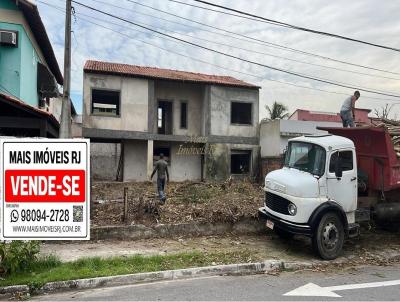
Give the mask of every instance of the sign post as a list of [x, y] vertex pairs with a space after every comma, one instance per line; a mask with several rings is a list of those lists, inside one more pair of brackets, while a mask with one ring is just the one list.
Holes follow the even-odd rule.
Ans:
[[2, 139], [0, 143], [1, 162], [0, 166], [1, 176], [1, 240], [90, 240], [90, 235], [90, 158], [89, 154], [90, 145], [89, 140], [81, 139]]

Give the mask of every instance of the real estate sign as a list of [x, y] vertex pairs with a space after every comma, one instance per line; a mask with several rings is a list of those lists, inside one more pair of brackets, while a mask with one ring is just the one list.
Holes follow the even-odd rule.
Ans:
[[89, 220], [90, 216], [90, 160], [89, 151], [90, 145], [89, 140], [81, 139], [0, 139], [1, 165], [1, 240], [90, 240]]

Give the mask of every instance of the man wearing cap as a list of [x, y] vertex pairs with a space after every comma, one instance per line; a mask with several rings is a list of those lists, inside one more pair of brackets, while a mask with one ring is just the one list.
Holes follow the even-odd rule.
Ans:
[[164, 204], [166, 199], [165, 192], [165, 181], [169, 182], [168, 163], [164, 160], [164, 156], [162, 152], [161, 154], [160, 152], [159, 159], [155, 164], [155, 166], [150, 179], [152, 180], [153, 176], [157, 171], [157, 187], [160, 200], [161, 203]]
[[342, 118], [343, 127], [355, 127], [354, 121], [355, 117], [354, 109], [355, 107], [355, 102], [359, 99], [360, 95], [360, 91], [355, 91], [353, 96], [348, 97], [343, 103], [340, 112], [341, 120]]

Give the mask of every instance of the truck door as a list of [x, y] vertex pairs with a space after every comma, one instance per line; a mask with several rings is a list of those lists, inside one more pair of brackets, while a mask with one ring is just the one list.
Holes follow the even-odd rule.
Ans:
[[[346, 212], [350, 212], [356, 210], [357, 204], [357, 170], [356, 163], [355, 154], [354, 150], [342, 150], [331, 153], [329, 161], [329, 167], [327, 181], [327, 186], [328, 198], [335, 201], [341, 205]], [[343, 173], [341, 178], [337, 178], [335, 175], [335, 165], [339, 157]]]

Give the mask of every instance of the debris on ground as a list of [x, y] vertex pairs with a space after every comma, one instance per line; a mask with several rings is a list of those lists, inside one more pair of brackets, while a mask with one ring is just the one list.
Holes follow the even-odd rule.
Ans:
[[[93, 226], [134, 224], [141, 224], [149, 226], [159, 223], [167, 224], [174, 223], [201, 222], [234, 222], [244, 218], [257, 217], [258, 208], [263, 204], [263, 192], [260, 185], [246, 180], [236, 181], [217, 182], [196, 182], [168, 183], [166, 187], [167, 202], [160, 206], [155, 183], [149, 182], [96, 182], [92, 184], [93, 212], [93, 218], [91, 222]], [[124, 186], [128, 188], [128, 215], [127, 220], [123, 221], [124, 202], [123, 197]]]

